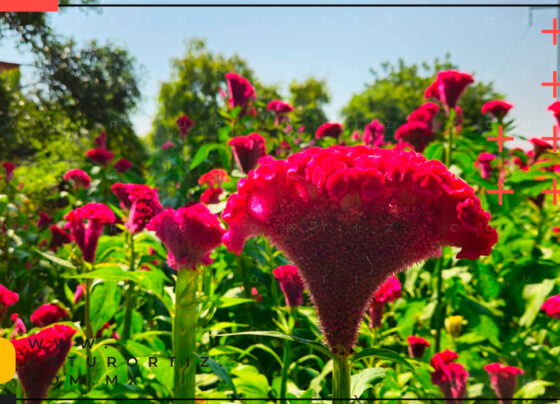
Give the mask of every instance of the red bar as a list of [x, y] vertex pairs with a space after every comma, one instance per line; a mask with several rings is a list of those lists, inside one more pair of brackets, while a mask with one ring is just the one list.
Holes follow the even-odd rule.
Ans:
[[0, 0], [0, 12], [58, 12], [58, 0]]

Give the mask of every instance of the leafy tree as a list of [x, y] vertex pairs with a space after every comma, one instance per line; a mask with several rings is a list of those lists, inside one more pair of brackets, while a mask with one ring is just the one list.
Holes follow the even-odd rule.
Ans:
[[319, 126], [327, 121], [327, 117], [322, 108], [330, 101], [330, 98], [325, 80], [313, 78], [312, 77], [300, 82], [293, 80], [289, 88], [291, 96], [290, 101], [295, 107], [293, 114], [297, 122], [305, 127], [308, 132], [314, 133]]

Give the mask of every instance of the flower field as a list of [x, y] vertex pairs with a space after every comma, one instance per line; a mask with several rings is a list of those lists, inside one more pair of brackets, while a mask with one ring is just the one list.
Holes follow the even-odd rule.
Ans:
[[[470, 402], [482, 398], [501, 403], [560, 399], [560, 223], [556, 187], [560, 164], [555, 143], [533, 137], [530, 151], [486, 138], [520, 139], [508, 114], [513, 105], [501, 99], [487, 100], [475, 111], [462, 104], [477, 78], [453, 69], [439, 71], [423, 94], [424, 101], [408, 112], [407, 121], [391, 127], [378, 118], [357, 129], [338, 122], [322, 122], [310, 128], [301, 121], [303, 106], [264, 97], [244, 75], [231, 71], [216, 78], [217, 113], [203, 121], [186, 109], [172, 117], [172, 135], [150, 152], [141, 170], [128, 155], [111, 150], [111, 128], [94, 131], [78, 160], [40, 194], [29, 190], [20, 173], [27, 162], [17, 158], [4, 162], [0, 193], [0, 336], [11, 341], [16, 351], [16, 377], [2, 385], [1, 390], [27, 399], [132, 398], [161, 403], [170, 398], [197, 398], [196, 402], [320, 402], [383, 399], [387, 402]], [[551, 124], [560, 119], [560, 101], [549, 105]], [[214, 138], [208, 139], [195, 130], [211, 121]], [[488, 124], [484, 128], [465, 118], [482, 115]]]

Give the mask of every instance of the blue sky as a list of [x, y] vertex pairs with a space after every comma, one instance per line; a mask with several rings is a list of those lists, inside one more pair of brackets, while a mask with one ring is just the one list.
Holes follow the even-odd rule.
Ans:
[[[551, 135], [554, 120], [546, 108], [553, 100], [551, 88], [541, 88], [541, 81], [550, 81], [556, 65], [556, 47], [552, 45], [552, 36], [540, 33], [541, 28], [551, 28], [556, 9], [541, 9], [533, 12], [533, 26], [528, 25], [529, 9], [523, 8], [104, 8], [102, 12], [71, 9], [51, 16], [53, 26], [58, 33], [73, 37], [80, 43], [94, 38], [102, 42], [111, 41], [128, 49], [143, 67], [141, 105], [132, 119], [140, 136], [149, 131], [161, 82], [170, 78], [170, 60], [184, 54], [186, 40], [193, 37], [204, 38], [210, 50], [230, 55], [236, 53], [245, 58], [262, 82], [279, 84], [285, 89], [292, 79], [300, 80], [310, 76], [326, 78], [332, 99], [327, 111], [330, 119], [337, 120], [341, 108], [350, 98], [351, 94], [362, 90], [365, 83], [372, 80], [369, 69], [376, 68], [385, 60], [396, 61], [400, 56], [407, 62], [431, 61], [449, 51], [461, 70], [472, 72], [478, 80], [495, 82], [496, 89], [506, 94], [506, 99], [516, 105], [511, 114], [517, 119], [517, 133], [530, 137]], [[1, 60], [29, 63], [30, 55], [16, 51], [12, 43], [6, 41], [0, 44]], [[23, 71], [29, 77], [32, 72]]]

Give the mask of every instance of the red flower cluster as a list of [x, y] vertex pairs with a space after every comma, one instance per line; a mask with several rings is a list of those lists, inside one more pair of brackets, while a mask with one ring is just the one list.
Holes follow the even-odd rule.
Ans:
[[458, 100], [469, 84], [473, 83], [474, 81], [473, 77], [469, 74], [453, 70], [438, 72], [436, 79], [426, 90], [424, 94], [425, 98], [433, 98], [443, 103], [447, 111], [456, 107]]
[[179, 129], [180, 129], [181, 137], [184, 139], [188, 132], [194, 126], [194, 122], [186, 115], [185, 114], [183, 115], [177, 119], [176, 123]]
[[256, 114], [255, 110], [250, 106], [251, 100], [256, 99], [255, 89], [248, 80], [236, 73], [232, 73], [230, 72], [225, 75], [227, 82], [229, 94], [228, 101], [232, 109], [238, 106], [242, 108], [239, 116], [243, 116], [247, 113]]
[[88, 262], [93, 263], [95, 259], [95, 253], [97, 248], [98, 240], [102, 233], [104, 224], [110, 224], [115, 222], [115, 216], [111, 209], [105, 205], [100, 203], [89, 203], [81, 207], [71, 211], [64, 217], [68, 222], [64, 227], [69, 229], [74, 240], [82, 252], [84, 260]]
[[338, 139], [342, 132], [343, 128], [341, 124], [332, 122], [326, 122], [319, 127], [316, 131], [315, 136], [318, 139], [328, 137], [334, 138], [338, 140]]
[[221, 244], [221, 239], [224, 232], [216, 215], [212, 214], [204, 205], [198, 203], [187, 207], [183, 207], [176, 210], [166, 209], [151, 220], [145, 228], [154, 231], [168, 249], [168, 265], [176, 270], [185, 269], [191, 269], [195, 270], [197, 265], [202, 264], [206, 265], [212, 262], [209, 256], [212, 250]]
[[273, 100], [267, 104], [267, 110], [274, 112], [275, 116], [275, 125], [277, 126], [280, 122], [289, 120], [287, 116], [288, 113], [292, 112], [294, 108], [289, 104], [280, 100]]
[[363, 133], [362, 140], [364, 144], [369, 145], [376, 147], [381, 147], [384, 142], [384, 125], [380, 123], [377, 119], [373, 119], [371, 123], [366, 125]]
[[551, 144], [538, 138], [531, 138], [530, 141], [533, 145], [534, 149], [534, 153], [532, 157], [533, 162], [537, 162], [535, 161], [543, 154], [549, 150], [553, 148]]
[[133, 164], [128, 160], [124, 158], [120, 158], [114, 165], [114, 167], [118, 172], [123, 173], [127, 171], [133, 167]]
[[157, 190], [148, 186], [141, 184], [131, 184], [115, 183], [111, 188], [113, 192], [119, 199], [123, 209], [128, 210], [129, 216], [125, 226], [132, 234], [137, 233], [143, 230], [148, 222], [156, 215], [161, 212], [163, 208], [159, 200]]
[[556, 295], [556, 296], [549, 297], [544, 303], [541, 308], [547, 315], [553, 318], [560, 320], [560, 295]]
[[43, 211], [39, 211], [38, 214], [39, 216], [36, 222], [36, 226], [40, 229], [44, 229], [45, 228], [52, 223], [52, 219], [49, 214]]
[[513, 106], [513, 105], [504, 101], [500, 100], [494, 100], [485, 103], [481, 109], [481, 114], [489, 114], [499, 121], [501, 121]]
[[421, 153], [427, 145], [434, 139], [434, 134], [430, 126], [424, 122], [420, 121], [410, 121], [400, 126], [395, 133], [395, 139], [401, 142], [406, 142], [413, 145], [415, 150]]
[[426, 102], [419, 107], [407, 116], [407, 122], [418, 121], [423, 122], [432, 129], [433, 126], [433, 122], [436, 116], [439, 111], [439, 106], [432, 102]]
[[31, 314], [30, 319], [31, 323], [36, 327], [44, 327], [54, 323], [59, 322], [68, 317], [68, 312], [61, 307], [55, 304], [45, 304], [41, 306]]
[[547, 109], [552, 112], [559, 125], [560, 125], [560, 101], [556, 101], [552, 103]]
[[445, 398], [445, 403], [461, 403], [465, 395], [467, 380], [469, 373], [464, 369], [463, 365], [454, 362], [458, 357], [457, 353], [449, 350], [434, 354], [431, 360], [431, 366], [435, 369], [431, 376], [432, 383], [440, 388]]
[[63, 245], [72, 241], [72, 236], [59, 227], [55, 225], [51, 225], [49, 228], [51, 233], [51, 240], [49, 246], [49, 250], [55, 251]]
[[5, 181], [7, 184], [13, 179], [14, 173], [16, 166], [13, 162], [3, 162], [2, 165], [4, 169], [5, 173]]
[[72, 169], [67, 171], [64, 177], [64, 181], [72, 181], [75, 189], [82, 187], [87, 189], [90, 186], [91, 180], [90, 176], [87, 173], [80, 169]]
[[499, 363], [492, 363], [484, 366], [484, 368], [489, 374], [491, 383], [498, 398], [499, 404], [513, 403], [512, 397], [513, 398], [517, 385], [517, 376], [524, 374], [523, 370], [519, 368], [511, 366], [503, 365]]
[[228, 145], [232, 146], [233, 154], [239, 169], [246, 174], [256, 166], [260, 157], [266, 155], [265, 139], [257, 133], [252, 133], [246, 136], [236, 137], [228, 141]]
[[377, 328], [381, 327], [381, 322], [385, 304], [393, 301], [400, 297], [402, 293], [401, 285], [398, 279], [393, 275], [383, 282], [379, 288], [374, 294], [372, 298], [371, 304], [369, 309], [371, 322], [370, 325], [371, 328]]
[[88, 150], [86, 153], [87, 157], [94, 162], [101, 165], [107, 165], [114, 157], [114, 153], [102, 147], [97, 148]]
[[175, 148], [177, 146], [170, 140], [169, 140], [162, 144], [161, 149], [165, 151], [171, 148]]
[[16, 293], [8, 289], [0, 283], [0, 303], [2, 306], [2, 310], [4, 313], [8, 306], [11, 306], [17, 303], [19, 299], [19, 295]]
[[11, 321], [15, 322], [15, 326], [11, 336], [11, 338], [13, 338], [17, 335], [26, 334], [27, 330], [25, 325], [17, 313], [13, 313], [10, 317]]
[[412, 336], [407, 337], [409, 355], [413, 358], [420, 358], [424, 355], [426, 348], [430, 346], [430, 343], [425, 339], [421, 337]]
[[94, 142], [98, 147], [106, 149], [107, 147], [107, 137], [106, 132], [102, 131], [94, 140]]
[[490, 177], [492, 170], [491, 162], [496, 159], [496, 156], [490, 153], [488, 153], [482, 152], [484, 153], [480, 153], [474, 165], [479, 167], [481, 171], [481, 176], [484, 180]]
[[213, 169], [208, 172], [200, 176], [198, 180], [198, 185], [206, 185], [209, 187], [221, 187], [222, 183], [230, 180], [230, 179], [226, 171], [222, 169]]
[[[490, 215], [482, 210], [479, 199], [465, 182], [457, 178], [439, 161], [427, 161], [421, 154], [360, 146], [335, 146], [327, 148], [311, 148], [291, 155], [286, 160], [262, 159], [259, 167], [238, 183], [238, 192], [230, 196], [222, 217], [230, 227], [222, 241], [230, 251], [240, 254], [247, 238], [264, 234], [297, 266], [310, 291], [330, 348], [350, 350], [357, 336], [358, 327], [373, 293], [388, 276], [426, 258], [438, 256], [443, 245], [462, 247], [457, 257], [473, 259], [489, 254], [497, 239], [497, 232], [488, 225]], [[377, 250], [370, 254], [372, 245]]]
[[303, 304], [303, 294], [304, 286], [303, 281], [300, 276], [297, 267], [290, 265], [284, 265], [274, 269], [273, 274], [280, 285], [280, 287], [284, 294], [286, 305], [290, 307], [299, 306]]
[[217, 187], [213, 187], [207, 189], [202, 193], [200, 198], [200, 202], [206, 205], [219, 203], [220, 201], [220, 196], [223, 192], [222, 188]]
[[55, 325], [55, 326], [42, 330], [32, 336], [12, 340], [16, 353], [16, 370], [23, 389], [27, 397], [38, 398], [45, 398], [51, 382], [63, 364], [71, 347], [72, 336], [76, 333], [76, 329], [63, 325]]

